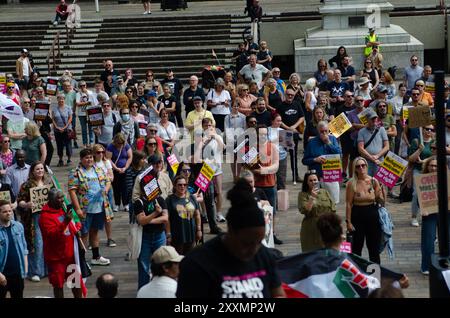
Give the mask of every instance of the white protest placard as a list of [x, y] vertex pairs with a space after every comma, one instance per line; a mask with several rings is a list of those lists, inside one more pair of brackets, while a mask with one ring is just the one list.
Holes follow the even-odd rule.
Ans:
[[48, 193], [52, 186], [48, 185], [46, 186], [30, 188], [30, 200], [32, 204], [32, 213], [38, 212], [42, 210], [42, 208], [48, 201]]

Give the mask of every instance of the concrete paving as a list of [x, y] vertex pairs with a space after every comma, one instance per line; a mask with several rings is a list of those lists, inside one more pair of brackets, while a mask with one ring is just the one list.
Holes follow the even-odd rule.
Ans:
[[[382, 253], [382, 264], [388, 268], [396, 271], [405, 273], [410, 279], [410, 287], [404, 291], [405, 297], [429, 298], [428, 277], [423, 275], [419, 272], [421, 255], [420, 250], [420, 228], [414, 228], [410, 226], [410, 203], [399, 204], [388, 202], [387, 207], [392, 215], [395, 226], [393, 234], [395, 254], [395, 260], [388, 260], [386, 253]], [[120, 284], [119, 297], [135, 298], [137, 290], [137, 263], [124, 260], [127, 250], [128, 220], [128, 213], [119, 211], [113, 221], [113, 237], [117, 243], [117, 247], [111, 248], [106, 246], [106, 238], [103, 231], [100, 236], [101, 238], [100, 253], [111, 260], [111, 265], [106, 267], [94, 266], [92, 270], [93, 274], [87, 281], [89, 292], [88, 298], [96, 298], [95, 280], [102, 272], [112, 272], [119, 278]], [[279, 238], [284, 241], [283, 245], [275, 246], [286, 255], [293, 255], [301, 252], [300, 241], [300, 228], [302, 217], [297, 208], [297, 197], [302, 184], [293, 185], [292, 176], [288, 167], [288, 185], [290, 208], [286, 211], [280, 211], [277, 216], [276, 231]], [[46, 277], [37, 284], [26, 280], [25, 289], [25, 297], [34, 297], [38, 296], [53, 297], [52, 289]], [[67, 192], [67, 181], [68, 167], [56, 167], [56, 159], [54, 159], [52, 167], [58, 179]], [[341, 187], [340, 202], [337, 206], [337, 213], [345, 219], [345, 189]], [[231, 173], [229, 165], [224, 165], [224, 187], [225, 193], [231, 186]], [[300, 164], [300, 176], [304, 174], [307, 168]], [[225, 201], [223, 210], [225, 214], [229, 206], [229, 202]], [[78, 164], [78, 149], [74, 155], [74, 162]], [[87, 252], [87, 260], [91, 259], [91, 252]], [[71, 296], [70, 291], [66, 289], [65, 296]], [[225, 224], [220, 224], [221, 229], [227, 230]], [[205, 239], [212, 239], [212, 235], [206, 234]], [[363, 256], [368, 257], [367, 252], [364, 248]], [[299, 163], [303, 155], [299, 154]], [[205, 233], [209, 232], [206, 225]]]

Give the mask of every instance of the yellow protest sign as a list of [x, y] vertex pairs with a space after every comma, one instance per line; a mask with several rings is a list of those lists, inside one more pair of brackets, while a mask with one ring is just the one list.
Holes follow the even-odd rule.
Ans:
[[30, 188], [30, 200], [32, 204], [32, 213], [38, 212], [42, 210], [42, 208], [48, 201], [48, 193], [52, 186], [48, 185], [46, 186]]
[[205, 162], [203, 165], [201, 170], [195, 182], [195, 186], [196, 185], [204, 192], [206, 191], [214, 175], [214, 170]]
[[407, 120], [409, 117], [409, 109], [415, 107], [413, 106], [403, 106], [402, 111], [402, 118], [403, 120]]
[[333, 119], [329, 124], [329, 129], [332, 134], [337, 138], [347, 131], [349, 129], [353, 126], [352, 125], [347, 117], [344, 112], [338, 116]]

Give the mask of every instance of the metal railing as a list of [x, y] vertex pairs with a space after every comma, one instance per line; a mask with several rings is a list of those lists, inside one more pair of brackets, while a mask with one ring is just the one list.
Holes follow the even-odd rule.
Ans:
[[48, 72], [48, 76], [52, 76], [52, 71], [56, 72], [57, 63], [61, 61], [61, 57], [60, 36], [60, 31], [58, 31], [55, 36], [48, 54], [47, 57]]

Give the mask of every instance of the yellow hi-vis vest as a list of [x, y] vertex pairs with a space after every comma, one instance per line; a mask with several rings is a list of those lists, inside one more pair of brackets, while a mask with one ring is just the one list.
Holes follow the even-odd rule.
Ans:
[[[374, 33], [372, 37], [369, 33], [369, 35], [366, 35], [365, 40], [366, 38], [366, 43], [371, 42], [377, 42], [378, 38], [378, 36]], [[364, 52], [364, 54], [366, 57], [370, 55], [372, 51], [372, 46], [368, 46], [370, 47], [365, 47]], [[380, 47], [378, 47], [378, 51], [380, 52]]]

